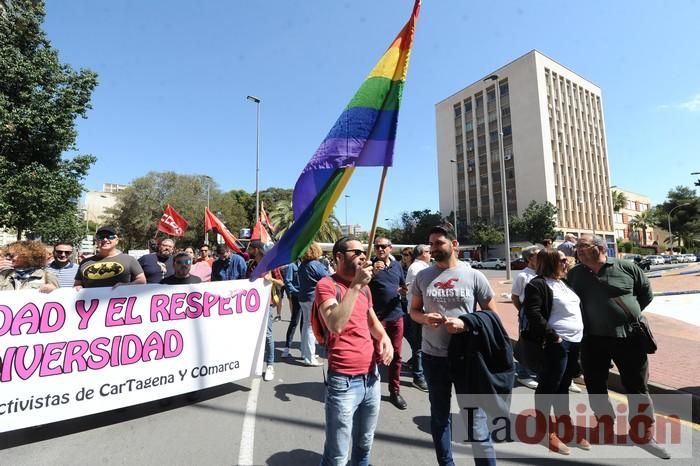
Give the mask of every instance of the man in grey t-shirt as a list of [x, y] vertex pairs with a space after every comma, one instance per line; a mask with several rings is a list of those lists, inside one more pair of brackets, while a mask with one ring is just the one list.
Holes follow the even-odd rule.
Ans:
[[[458, 316], [474, 312], [478, 303], [481, 309], [496, 310], [495, 296], [485, 276], [458, 260], [456, 254], [458, 246], [453, 230], [438, 226], [429, 231], [429, 242], [432, 257], [437, 263], [418, 273], [413, 284], [410, 310], [411, 318], [423, 326], [422, 339], [423, 367], [428, 386], [431, 414], [431, 430], [438, 464], [452, 464], [450, 412], [452, 385], [448, 364], [448, 350], [451, 334], [465, 332], [464, 323]], [[489, 432], [485, 413], [479, 409], [473, 416], [472, 431], [477, 439], [489, 439]], [[472, 443], [475, 458], [487, 459], [495, 463], [495, 451], [490, 440]], [[455, 385], [456, 394], [464, 393], [464, 387]]]

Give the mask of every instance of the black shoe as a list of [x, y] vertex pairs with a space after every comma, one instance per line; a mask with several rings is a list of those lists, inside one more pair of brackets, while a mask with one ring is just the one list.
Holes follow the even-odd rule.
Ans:
[[390, 395], [389, 399], [392, 404], [398, 408], [398, 409], [403, 410], [407, 409], [407, 403], [404, 399], [400, 394], [401, 393], [390, 393]]
[[655, 439], [651, 438], [647, 443], [639, 444], [639, 447], [645, 450], [655, 456], [662, 459], [670, 459], [671, 457], [667, 450], [657, 443]]
[[414, 378], [412, 384], [415, 387], [420, 390], [424, 392], [428, 392], [428, 387], [427, 383], [424, 378]]

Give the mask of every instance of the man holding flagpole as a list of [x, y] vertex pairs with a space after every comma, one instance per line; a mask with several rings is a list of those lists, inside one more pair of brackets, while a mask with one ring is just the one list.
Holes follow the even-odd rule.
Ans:
[[392, 343], [372, 308], [372, 298], [367, 286], [373, 276], [373, 266], [368, 263], [361, 242], [353, 238], [343, 237], [334, 244], [333, 255], [337, 265], [336, 274], [321, 279], [317, 284], [315, 302], [322, 320], [327, 329], [328, 367], [325, 403], [325, 443], [321, 465], [367, 465], [380, 407], [380, 380], [375, 358], [375, 340], [377, 344], [378, 359], [385, 365], [390, 363], [394, 356]]

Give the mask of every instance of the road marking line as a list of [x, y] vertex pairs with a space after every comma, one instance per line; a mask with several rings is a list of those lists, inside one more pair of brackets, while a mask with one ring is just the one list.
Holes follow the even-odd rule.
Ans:
[[[682, 419], [669, 418], [669, 417], [661, 413], [656, 412], [656, 414], [663, 417], [674, 421], [679, 423], [684, 426], [692, 428], [693, 430], [700, 431], [700, 424], [693, 423], [693, 422]], [[609, 396], [617, 401], [622, 403], [627, 404], [627, 399], [626, 395], [620, 394], [614, 392], [610, 392]]]
[[243, 422], [242, 426], [238, 460], [236, 464], [244, 466], [249, 466], [253, 465], [254, 449], [254, 442], [256, 415], [258, 398], [260, 386], [260, 378], [256, 377], [252, 379], [251, 389], [248, 398]]

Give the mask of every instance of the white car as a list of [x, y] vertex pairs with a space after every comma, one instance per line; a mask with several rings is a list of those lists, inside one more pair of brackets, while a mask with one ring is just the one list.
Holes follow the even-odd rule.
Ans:
[[696, 262], [697, 260], [697, 258], [695, 254], [684, 254], [683, 257], [684, 262]]
[[665, 259], [662, 256], [658, 255], [649, 255], [645, 257], [646, 259], [650, 260], [652, 265], [661, 265], [665, 263]]
[[477, 265], [471, 264], [476, 268], [493, 268], [498, 270], [507, 268], [506, 267], [505, 259], [501, 258], [490, 258], [482, 261]]

